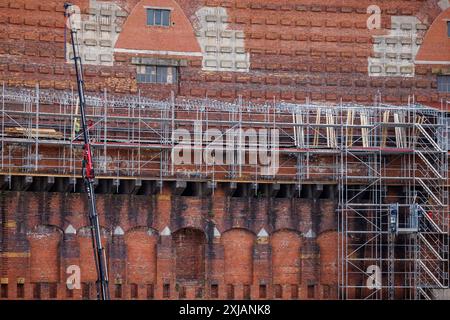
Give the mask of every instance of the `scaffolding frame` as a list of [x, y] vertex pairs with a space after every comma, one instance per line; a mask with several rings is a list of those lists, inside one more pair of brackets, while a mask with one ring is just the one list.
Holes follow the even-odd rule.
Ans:
[[[245, 101], [240, 97], [234, 102], [215, 101], [210, 99], [187, 99], [171, 96], [166, 100], [158, 101], [144, 97], [139, 93], [134, 96], [111, 95], [105, 89], [102, 93], [86, 95], [86, 103], [98, 178], [198, 181], [203, 182], [238, 182], [255, 184], [255, 192], [261, 183], [295, 184], [299, 193], [301, 184], [337, 184], [339, 192], [338, 227], [338, 284], [340, 299], [437, 299], [448, 286], [448, 183], [447, 128], [445, 112], [411, 102], [405, 106], [383, 104], [378, 101], [369, 106], [347, 103], [337, 105], [309, 102], [298, 104], [276, 101], [260, 104]], [[3, 83], [1, 93], [1, 126], [0, 175], [47, 175], [76, 178], [80, 176], [82, 144], [77, 126], [79, 117], [76, 96], [73, 91], [43, 90], [39, 88], [8, 88]], [[181, 128], [193, 131], [197, 125], [202, 133], [211, 128], [219, 129], [224, 135], [231, 130], [242, 129], [231, 158], [237, 161], [228, 164], [205, 164], [179, 165], [172, 162], [173, 152], [178, 143], [174, 137], [175, 130]], [[240, 153], [238, 149], [249, 151], [259, 147], [258, 142], [252, 144], [242, 132], [248, 128], [279, 130], [279, 144], [268, 149], [280, 155], [279, 172], [273, 177], [260, 173], [260, 164], [243, 164], [237, 160], [248, 155]], [[211, 144], [194, 138], [195, 150], [207, 150]], [[389, 191], [391, 187], [401, 188], [400, 196], [394, 197]], [[378, 271], [382, 280], [373, 281]], [[389, 220], [397, 218], [395, 226]]]
[[[339, 190], [339, 293], [341, 299], [439, 299], [449, 286], [448, 179], [448, 142], [445, 112], [434, 109], [421, 108], [411, 102], [406, 109], [389, 110], [380, 102], [375, 108], [366, 110], [367, 117], [361, 117], [360, 122], [371, 125], [360, 137], [365, 148], [353, 148], [353, 142], [341, 141], [341, 148]], [[402, 188], [401, 196], [394, 196], [388, 193], [393, 178], [401, 182]], [[341, 136], [350, 137], [347, 124], [353, 121], [345, 121], [341, 129]], [[364, 166], [363, 175], [352, 170], [355, 166]], [[354, 115], [345, 109], [341, 116], [354, 119]], [[393, 143], [397, 148], [386, 148]], [[396, 170], [396, 174], [389, 173]]]

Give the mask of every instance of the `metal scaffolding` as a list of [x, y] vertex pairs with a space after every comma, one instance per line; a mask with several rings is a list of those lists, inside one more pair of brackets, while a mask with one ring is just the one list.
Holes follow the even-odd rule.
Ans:
[[[115, 96], [105, 92], [86, 96], [87, 112], [98, 179], [120, 179], [177, 180], [211, 182], [275, 183], [300, 186], [304, 184], [337, 184], [339, 192], [338, 226], [339, 236], [339, 292], [342, 299], [438, 299], [449, 286], [448, 271], [449, 251], [447, 126], [445, 112], [413, 103], [403, 106], [375, 103], [369, 106], [346, 103], [336, 105], [307, 102], [303, 104], [279, 102], [256, 104], [239, 99], [233, 102], [224, 102], [205, 99], [189, 100], [172, 96], [162, 102], [140, 96]], [[0, 175], [48, 175], [66, 177], [79, 177], [82, 142], [80, 138], [78, 102], [75, 93], [34, 88], [9, 88], [3, 85], [1, 92], [1, 129]], [[201, 133], [193, 136], [192, 147], [197, 152], [210, 149], [211, 143], [202, 135], [210, 129], [216, 129], [224, 135], [233, 130], [240, 130], [237, 141], [232, 150], [230, 163], [216, 164], [203, 163], [179, 164], [173, 162], [174, 151], [181, 145], [174, 135], [178, 128]], [[279, 171], [273, 176], [260, 171], [261, 163], [247, 163], [248, 151], [261, 147], [259, 140], [253, 140], [255, 133], [246, 129], [276, 129], [279, 133], [279, 143], [267, 145], [267, 150], [279, 156]]]
[[[340, 196], [339, 220], [340, 254], [339, 286], [341, 298], [348, 299], [438, 299], [449, 286], [448, 211], [448, 142], [445, 112], [411, 105], [407, 108], [390, 110], [379, 104], [375, 109], [365, 111], [365, 115], [360, 115], [360, 123], [369, 125], [356, 140], [349, 138], [347, 123], [353, 123], [354, 115], [345, 109], [342, 115], [347, 120], [341, 129], [341, 135], [346, 137], [341, 143], [341, 163], [339, 184]], [[391, 193], [392, 180], [399, 182], [402, 188]], [[355, 148], [355, 143], [358, 139], [364, 148]], [[360, 167], [362, 171], [354, 172], [354, 167]]]

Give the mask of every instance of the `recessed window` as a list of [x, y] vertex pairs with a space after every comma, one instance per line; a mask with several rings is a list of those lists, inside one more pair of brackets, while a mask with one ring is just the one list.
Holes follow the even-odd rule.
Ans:
[[441, 92], [449, 93], [450, 91], [450, 75], [439, 75], [441, 76], [437, 76], [437, 81], [438, 91]]
[[170, 15], [171, 11], [166, 9], [147, 9], [147, 25], [150, 26], [170, 26]]
[[3, 298], [8, 298], [8, 284], [1, 284], [1, 293], [0, 297]]
[[243, 290], [243, 298], [246, 300], [250, 300], [251, 298], [251, 289], [250, 285], [244, 285]]
[[315, 285], [308, 285], [307, 288], [307, 295], [308, 299], [314, 299], [315, 297]]
[[267, 288], [265, 284], [260, 284], [259, 287], [259, 297], [260, 299], [264, 299], [267, 298]]
[[131, 292], [131, 298], [133, 299], [137, 299], [138, 297], [138, 285], [136, 284], [131, 284], [130, 290]]
[[171, 84], [175, 84], [177, 81], [177, 67], [159, 66], [139, 66], [137, 72], [137, 83], [150, 83]]
[[25, 294], [24, 284], [22, 283], [18, 283], [17, 286], [17, 298], [24, 298]]
[[41, 284], [39, 283], [35, 283], [33, 287], [33, 298], [36, 299], [41, 299]]
[[170, 284], [164, 284], [163, 287], [163, 298], [167, 298], [166, 299], [170, 298]]
[[147, 299], [153, 299], [154, 297], [154, 288], [153, 284], [148, 284], [147, 287]]
[[282, 286], [279, 284], [275, 284], [274, 287], [274, 297], [277, 299], [281, 299], [282, 297]]
[[115, 298], [117, 299], [121, 299], [122, 297], [122, 285], [120, 284], [116, 284], [115, 287]]
[[219, 296], [218, 289], [218, 285], [216, 284], [212, 284], [211, 287], [211, 298], [213, 299], [217, 299]]
[[447, 21], [447, 34], [450, 39], [450, 21]]

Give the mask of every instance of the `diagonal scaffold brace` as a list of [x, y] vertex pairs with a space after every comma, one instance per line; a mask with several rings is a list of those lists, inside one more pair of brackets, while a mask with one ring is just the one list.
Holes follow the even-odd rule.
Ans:
[[77, 32], [76, 28], [72, 21], [73, 5], [69, 3], [64, 4], [65, 12], [65, 16], [68, 20], [73, 55], [74, 65], [76, 73], [80, 112], [81, 116], [81, 128], [83, 132], [84, 143], [83, 150], [83, 165], [82, 174], [84, 182], [85, 190], [88, 196], [88, 201], [90, 226], [93, 244], [94, 253], [94, 257], [97, 273], [97, 300], [109, 300], [110, 296], [109, 292], [107, 263], [105, 250], [102, 244], [98, 213], [97, 214], [94, 186], [95, 174], [89, 134], [86, 118], [86, 104], [84, 92], [83, 67], [78, 45]]

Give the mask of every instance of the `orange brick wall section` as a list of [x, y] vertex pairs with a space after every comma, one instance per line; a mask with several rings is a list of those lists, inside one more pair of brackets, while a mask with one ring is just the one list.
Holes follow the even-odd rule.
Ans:
[[[287, 207], [283, 198], [278, 204], [272, 198], [230, 198], [220, 186], [211, 198], [176, 196], [165, 186], [162, 193], [147, 196], [112, 194], [98, 194], [97, 202], [109, 266], [112, 296], [120, 283], [123, 299], [131, 299], [132, 285], [137, 285], [139, 298], [171, 299], [186, 298], [211, 298], [228, 299], [231, 288], [227, 285], [233, 285], [234, 298], [271, 299], [279, 293], [274, 285], [280, 285], [283, 299], [306, 299], [308, 285], [315, 285], [315, 299], [323, 298], [320, 292], [321, 284], [335, 284], [337, 280], [335, 272], [337, 243], [335, 236], [336, 224], [329, 222], [327, 228], [320, 227], [323, 222], [315, 216], [335, 217], [335, 206], [328, 205], [322, 207], [310, 199], [303, 198], [289, 199]], [[2, 226], [1, 244], [2, 252], [1, 275], [9, 280], [8, 299], [16, 299], [16, 283], [20, 278], [25, 281], [26, 299], [33, 299], [33, 283], [57, 283], [57, 298], [62, 299], [80, 299], [83, 295], [81, 290], [76, 290], [72, 296], [68, 296], [65, 284], [67, 277], [66, 268], [71, 265], [81, 266], [81, 283], [91, 283], [91, 298], [95, 297], [93, 284], [96, 278], [91, 238], [87, 228], [88, 218], [85, 211], [86, 199], [85, 194], [71, 193], [23, 192], [1, 191], [0, 196], [0, 207]], [[329, 230], [323, 233], [305, 235], [310, 230], [320, 230], [321, 228]], [[266, 285], [266, 297], [260, 297], [260, 285]], [[70, 224], [77, 234], [63, 233]], [[113, 234], [119, 225], [125, 234]], [[269, 236], [256, 236], [264, 228]], [[49, 298], [48, 292], [44, 294], [43, 284], [41, 298]], [[17, 221], [7, 225], [2, 221]]]
[[[367, 61], [373, 52], [372, 34], [388, 34], [391, 16], [415, 15], [424, 24], [430, 27], [440, 12], [436, 0], [407, 1], [403, 0], [381, 2], [383, 31], [370, 32], [366, 27], [367, 7], [375, 3], [369, 0], [359, 1], [300, 1], [218, 1], [213, 0], [195, 1], [176, 1], [190, 21], [194, 25], [196, 10], [203, 6], [224, 6], [229, 14], [230, 28], [245, 30], [245, 50], [250, 53], [251, 66], [249, 73], [215, 72], [205, 72], [201, 70], [201, 59], [192, 58], [187, 67], [180, 68], [180, 81], [178, 86], [150, 85], [137, 85], [136, 80], [136, 67], [131, 64], [132, 55], [116, 54], [114, 67], [85, 66], [86, 87], [87, 91], [99, 91], [105, 88], [115, 93], [136, 93], [139, 88], [145, 95], [160, 98], [167, 98], [173, 89], [178, 95], [229, 100], [241, 95], [245, 98], [259, 101], [277, 99], [292, 101], [304, 101], [308, 97], [317, 101], [354, 101], [362, 103], [370, 103], [379, 91], [384, 101], [394, 103], [407, 102], [409, 95], [415, 94], [418, 102], [432, 104], [449, 95], [437, 92], [436, 78], [432, 65], [416, 65], [415, 78], [392, 77], [369, 77]], [[43, 88], [68, 89], [75, 85], [72, 65], [65, 62], [64, 51], [64, 22], [62, 0], [41, 1], [0, 0], [0, 80], [12, 85], [34, 87], [37, 82]], [[115, 1], [129, 14], [139, 1]], [[87, 1], [76, 1], [83, 10], [87, 10]], [[139, 29], [134, 33], [139, 41]]]

